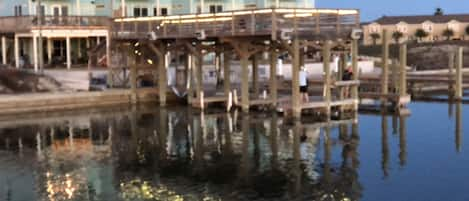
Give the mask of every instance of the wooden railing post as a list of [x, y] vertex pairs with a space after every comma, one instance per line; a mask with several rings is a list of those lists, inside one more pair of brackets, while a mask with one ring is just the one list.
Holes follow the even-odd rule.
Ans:
[[462, 86], [463, 82], [462, 70], [463, 66], [463, 47], [459, 47], [457, 53], [456, 57], [457, 57], [456, 73], [455, 78], [456, 84], [455, 95], [455, 99], [457, 100], [461, 100], [463, 97], [463, 90]]
[[387, 101], [389, 77], [388, 76], [389, 71], [388, 73], [389, 62], [388, 64], [389, 56], [389, 44], [387, 31], [385, 28], [382, 33], [382, 63], [381, 82], [381, 99], [382, 103], [386, 102]]
[[407, 45], [405, 44], [401, 44], [400, 47], [400, 65], [399, 72], [400, 70], [399, 76], [400, 74], [399, 81], [399, 95], [402, 97], [407, 95], [407, 73], [406, 69], [407, 63]]
[[256, 29], [256, 21], [255, 14], [252, 10], [251, 15], [251, 34], [254, 35], [255, 35]]
[[330, 108], [331, 102], [331, 84], [330, 59], [331, 41], [327, 41], [324, 43], [323, 50], [323, 61], [324, 79], [323, 77], [324, 83], [324, 100], [326, 103], [326, 115], [329, 119], [330, 118], [331, 110], [331, 106]]
[[277, 21], [276, 10], [274, 9], [272, 9], [271, 18], [271, 30], [272, 28], [271, 33], [271, 40], [273, 41], [277, 39]]

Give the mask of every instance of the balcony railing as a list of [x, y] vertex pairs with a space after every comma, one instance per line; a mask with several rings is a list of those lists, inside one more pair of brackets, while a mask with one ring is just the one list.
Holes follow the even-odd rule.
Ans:
[[[53, 28], [68, 27], [78, 28], [97, 27], [109, 27], [112, 21], [109, 17], [97, 16], [43, 16], [41, 22], [42, 28], [48, 28], [55, 27]], [[25, 32], [29, 31], [33, 29], [37, 29], [39, 24], [37, 16], [12, 16], [10, 17], [0, 17], [0, 33]]]
[[353, 28], [359, 28], [360, 23], [358, 10], [326, 9], [301, 9], [297, 8], [289, 9], [277, 8], [279, 9], [263, 9], [247, 10], [224, 12], [213, 14], [196, 14], [148, 17], [118, 18], [114, 19], [112, 30], [115, 38], [126, 39], [135, 39], [149, 37], [162, 39], [179, 38], [195, 38], [197, 34], [203, 30], [207, 38], [214, 37], [243, 36], [272, 35], [277, 38], [285, 31], [296, 32], [298, 35], [312, 37], [342, 38], [348, 36]]

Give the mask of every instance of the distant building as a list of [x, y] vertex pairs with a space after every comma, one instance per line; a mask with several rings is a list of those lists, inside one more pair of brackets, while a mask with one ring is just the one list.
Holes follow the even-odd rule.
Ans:
[[269, 8], [273, 7], [292, 8], [315, 8], [314, 0], [141, 0], [137, 1], [133, 0], [115, 0], [116, 10], [119, 10], [118, 13], [114, 13], [114, 16], [151, 16], [170, 15], [194, 13], [211, 13], [234, 10], [238, 10], [258, 8]]
[[391, 42], [396, 42], [392, 37], [393, 32], [399, 32], [403, 34], [399, 42], [406, 41], [417, 41], [418, 39], [415, 34], [419, 28], [423, 30], [429, 35], [421, 39], [421, 42], [427, 42], [447, 40], [447, 37], [443, 34], [445, 30], [450, 29], [454, 33], [450, 40], [469, 40], [469, 37], [466, 32], [466, 29], [469, 25], [469, 14], [454, 14], [452, 15], [433, 15], [411, 16], [384, 16], [370, 23], [362, 25], [364, 32], [364, 44], [367, 45], [373, 44], [375, 41], [372, 34], [379, 34], [380, 38], [376, 41], [377, 45], [381, 43], [381, 35], [383, 29], [387, 29], [391, 40]]

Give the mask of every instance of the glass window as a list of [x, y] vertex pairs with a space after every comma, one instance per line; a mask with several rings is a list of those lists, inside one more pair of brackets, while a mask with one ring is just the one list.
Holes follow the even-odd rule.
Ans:
[[148, 8], [141, 8], [141, 16], [145, 17], [148, 16]]
[[140, 9], [141, 8], [134, 8], [134, 9], [133, 13], [135, 17], [137, 17], [141, 16]]
[[163, 16], [167, 16], [168, 14], [168, 9], [166, 8], [161, 8], [161, 15]]

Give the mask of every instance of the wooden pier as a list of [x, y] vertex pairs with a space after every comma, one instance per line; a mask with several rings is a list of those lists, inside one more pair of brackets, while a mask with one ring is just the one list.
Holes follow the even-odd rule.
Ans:
[[[157, 62], [155, 68], [158, 72], [158, 89], [162, 95], [167, 89], [167, 63], [172, 54], [185, 54], [186, 74], [188, 82], [188, 103], [203, 110], [211, 103], [224, 103], [228, 111], [233, 106], [239, 106], [244, 112], [248, 112], [252, 106], [268, 106], [274, 108], [279, 104], [278, 83], [276, 75], [277, 57], [281, 55], [289, 55], [292, 65], [291, 103], [286, 104], [294, 117], [299, 117], [303, 109], [318, 108], [326, 108], [325, 113], [330, 114], [331, 107], [351, 105], [356, 110], [358, 97], [356, 92], [359, 84], [355, 75], [354, 82], [332, 82], [330, 72], [326, 70], [324, 94], [321, 101], [308, 103], [300, 103], [299, 78], [300, 67], [304, 64], [304, 58], [308, 53], [322, 51], [324, 56], [330, 58], [331, 48], [343, 48], [343, 54], [354, 51], [354, 70], [357, 70], [357, 41], [349, 38], [353, 29], [359, 28], [359, 10], [305, 9], [298, 9], [276, 8], [274, 9], [260, 9], [233, 11], [229, 12], [150, 17], [122, 18], [115, 19], [112, 28], [112, 38], [119, 43], [127, 45], [130, 57], [131, 66], [135, 68], [150, 57], [156, 57]], [[217, 70], [224, 73], [223, 91], [210, 94], [204, 90], [203, 83], [204, 57], [209, 54], [215, 54]], [[270, 66], [270, 77], [268, 89], [261, 94], [259, 89], [258, 74], [259, 58], [261, 54], [269, 54]], [[241, 85], [240, 90], [236, 90], [231, 86], [230, 73], [232, 60], [238, 60], [241, 68]], [[353, 87], [351, 97], [333, 100], [330, 90], [333, 85], [339, 88]], [[134, 44], [147, 45], [151, 51], [144, 51]], [[163, 96], [159, 96], [160, 105], [165, 105], [167, 99]], [[252, 81], [249, 80], [249, 66], [251, 66]]]

